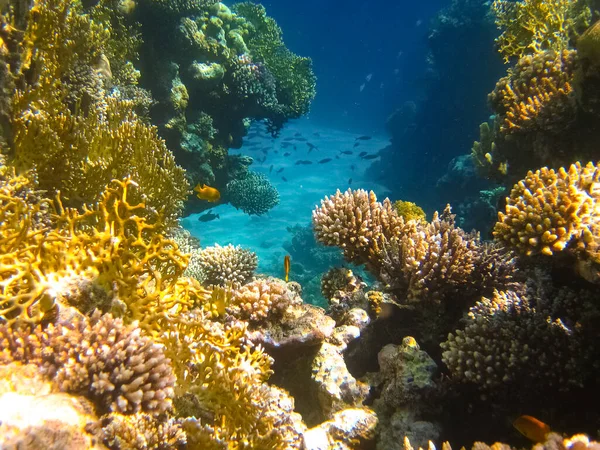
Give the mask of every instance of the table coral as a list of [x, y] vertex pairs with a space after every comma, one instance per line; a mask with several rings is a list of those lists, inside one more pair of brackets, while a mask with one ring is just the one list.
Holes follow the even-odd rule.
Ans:
[[545, 168], [539, 169], [535, 173], [530, 171], [525, 178], [513, 187], [504, 213], [500, 212], [494, 231], [494, 236], [498, 239], [528, 255], [539, 253], [551, 255], [568, 247], [581, 250], [596, 259], [599, 245], [596, 241], [599, 203], [597, 203], [600, 168], [589, 163], [585, 166], [578, 162], [567, 168], [556, 170]]
[[48, 325], [45, 329], [39, 327], [0, 325], [0, 360], [4, 365], [15, 361], [38, 365], [42, 373], [62, 392], [81, 393], [95, 402], [99, 410], [130, 413], [141, 411], [153, 413], [165, 412], [171, 408], [175, 378], [169, 361], [164, 355], [162, 348], [143, 335], [139, 328], [125, 326], [121, 320], [97, 313], [89, 319], [75, 319], [69, 324]]
[[199, 263], [200, 269], [203, 275], [203, 281], [209, 285], [226, 286], [230, 284], [236, 285], [243, 285], [251, 280], [257, 267], [258, 261], [255, 253], [240, 246], [234, 246], [231, 244], [224, 246], [216, 245], [204, 248], [199, 253]]

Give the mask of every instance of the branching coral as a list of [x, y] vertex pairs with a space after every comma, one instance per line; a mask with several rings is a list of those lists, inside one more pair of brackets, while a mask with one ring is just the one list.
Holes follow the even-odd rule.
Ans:
[[397, 214], [389, 200], [385, 199], [383, 203], [378, 203], [375, 193], [362, 190], [348, 190], [343, 194], [338, 190], [334, 196], [328, 197], [321, 201], [321, 206], [316, 208], [312, 214], [313, 229], [317, 240], [326, 245], [339, 247], [344, 251], [344, 256], [348, 261], [360, 264], [368, 263], [376, 268], [380, 268], [379, 252], [384, 242], [397, 234], [404, 225], [404, 221]]
[[496, 113], [500, 115], [500, 131], [505, 133], [526, 132], [530, 130], [546, 130], [559, 131], [567, 127], [575, 118], [575, 97], [572, 86], [574, 74], [574, 65], [576, 52], [572, 50], [563, 50], [559, 52], [547, 51], [522, 57], [511, 71], [509, 75], [500, 79], [494, 90], [489, 96], [490, 103]]
[[242, 285], [251, 280], [257, 267], [258, 261], [256, 254], [239, 246], [228, 245], [223, 247], [217, 244], [213, 246], [204, 248], [200, 251], [199, 258], [199, 262], [201, 270], [204, 276], [204, 280], [208, 285], [226, 286], [230, 284], [238, 285]]
[[563, 250], [568, 247], [582, 250], [587, 254], [597, 259], [598, 247], [597, 237], [598, 235], [599, 194], [600, 167], [588, 163], [584, 168], [579, 162], [570, 166], [568, 170], [561, 168], [557, 171], [543, 167], [534, 173], [530, 171], [525, 179], [515, 185], [507, 201], [505, 213], [499, 213], [499, 218], [494, 229], [495, 238], [500, 240], [528, 255], [538, 253], [549, 255]]
[[128, 413], [142, 411], [153, 413], [163, 412], [171, 408], [175, 378], [169, 360], [165, 358], [162, 349], [147, 337], [142, 336], [140, 328], [126, 327], [121, 320], [97, 313], [89, 320], [75, 317], [69, 324], [50, 325], [45, 328], [37, 327], [0, 325], [0, 360], [4, 365], [15, 361], [38, 365], [43, 373], [63, 392], [82, 393], [94, 400], [101, 410]]
[[365, 285], [354, 274], [350, 269], [344, 268], [332, 268], [321, 277], [321, 292], [324, 298], [330, 301], [338, 291], [341, 291], [345, 294], [350, 294], [355, 292], [362, 288]]
[[133, 112], [135, 103], [105, 94], [102, 78], [107, 70], [102, 67], [110, 33], [108, 24], [97, 23], [81, 11], [81, 5], [75, 0], [54, 0], [36, 3], [30, 12], [30, 19], [22, 40], [24, 63], [17, 90], [12, 101], [13, 144], [10, 153], [19, 168], [36, 168], [41, 188], [54, 192], [60, 190], [64, 198], [73, 205], [97, 201], [104, 187], [111, 179], [131, 176], [139, 185], [148, 205], [156, 209], [163, 209], [168, 222], [174, 220], [182, 208], [182, 202], [187, 196], [188, 185], [182, 169], [175, 164], [174, 158], [158, 135], [156, 129], [146, 124]]
[[317, 240], [325, 244], [341, 247], [347, 260], [356, 263], [366, 263], [368, 269], [401, 297], [409, 299], [437, 298], [445, 291], [458, 286], [465, 286], [475, 283], [481, 251], [478, 234], [469, 234], [454, 226], [454, 218], [448, 206], [441, 216], [436, 213], [431, 223], [413, 220], [406, 222], [398, 216], [389, 200], [379, 203], [372, 192], [350, 190], [343, 194], [338, 191], [335, 196], [325, 198], [313, 212], [313, 226]]
[[492, 9], [496, 16], [496, 25], [504, 31], [497, 40], [500, 51], [507, 62], [513, 57], [519, 58], [527, 54], [533, 54], [549, 50], [560, 52], [568, 47], [570, 39], [587, 28], [591, 17], [591, 11], [586, 2], [582, 0], [524, 0], [513, 2], [506, 0], [495, 0], [492, 5]]
[[[443, 361], [447, 364], [456, 380], [473, 383], [488, 391], [504, 392], [503, 387], [513, 392], [525, 389], [531, 391], [533, 386], [540, 390], [547, 389], [565, 390], [571, 387], [580, 385], [588, 374], [584, 367], [586, 354], [576, 329], [569, 329], [560, 319], [551, 317], [545, 312], [540, 299], [529, 295], [520, 295], [512, 291], [496, 291], [491, 299], [484, 298], [471, 308], [465, 329], [449, 335], [446, 342], [442, 343]], [[520, 385], [525, 376], [532, 382], [525, 387]]]
[[231, 181], [227, 185], [227, 194], [231, 205], [251, 215], [264, 215], [279, 203], [279, 194], [276, 188], [270, 182], [267, 177], [261, 174], [250, 172], [244, 178]]
[[301, 300], [290, 291], [284, 282], [274, 279], [268, 279], [258, 279], [249, 283], [234, 291], [227, 309], [230, 314], [239, 319], [254, 322], [258, 322], [263, 321], [268, 318], [278, 317], [289, 305], [301, 303]]
[[143, 450], [149, 449], [164, 450], [183, 448], [187, 440], [179, 420], [172, 419], [166, 420], [159, 420], [155, 416], [145, 413], [139, 413], [128, 415], [124, 415], [116, 413], [111, 413], [102, 417], [102, 423], [101, 438], [105, 445], [112, 449]]
[[394, 289], [400, 288], [406, 294], [408, 299], [437, 298], [444, 291], [456, 286], [463, 286], [473, 281], [473, 274], [479, 261], [479, 234], [469, 234], [454, 226], [454, 219], [448, 206], [441, 216], [436, 212], [431, 222], [392, 238], [382, 248], [380, 278]]

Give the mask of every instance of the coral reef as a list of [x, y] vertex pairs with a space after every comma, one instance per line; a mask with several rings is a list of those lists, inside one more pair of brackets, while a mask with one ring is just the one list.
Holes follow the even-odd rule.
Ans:
[[[228, 155], [228, 149], [240, 147], [251, 121], [266, 121], [271, 132], [276, 133], [288, 119], [306, 114], [315, 93], [315, 81], [310, 59], [295, 55], [285, 47], [280, 29], [261, 5], [241, 3], [230, 9], [222, 3], [211, 1], [177, 1], [172, 4], [162, 1], [144, 0], [136, 10], [135, 19], [140, 22], [143, 42], [139, 49], [142, 77], [139, 83], [151, 92], [158, 104], [151, 111], [152, 119], [176, 156], [178, 163], [185, 167], [192, 185], [199, 183], [211, 186], [225, 194], [228, 184], [247, 177], [251, 158]], [[186, 205], [188, 213], [198, 212], [208, 208], [206, 202], [191, 199]], [[248, 206], [250, 214], [263, 214], [269, 207], [265, 209]], [[238, 205], [248, 204], [248, 200], [238, 199], [244, 192], [237, 190]], [[255, 187], [267, 185], [252, 177]]]
[[275, 317], [280, 317], [287, 307], [293, 304], [300, 304], [301, 300], [298, 295], [289, 289], [285, 283], [279, 280], [270, 278], [265, 280], [259, 278], [235, 290], [227, 307], [229, 313], [238, 318], [252, 322], [256, 322]]
[[251, 215], [264, 215], [279, 203], [279, 194], [277, 190], [271, 183], [267, 177], [261, 174], [250, 172], [244, 178], [231, 181], [227, 185], [227, 193], [229, 201], [233, 206]]
[[367, 408], [349, 408], [335, 414], [333, 418], [307, 431], [304, 436], [304, 445], [307, 450], [315, 450], [327, 448], [333, 448], [341, 450], [348, 450], [359, 448], [373, 438], [378, 421], [374, 413]]
[[[455, 379], [475, 384], [493, 395], [532, 395], [532, 391], [542, 391], [550, 389], [556, 392], [583, 385], [589, 374], [587, 349], [582, 345], [582, 331], [576, 327], [571, 326], [567, 316], [562, 318], [550, 316], [544, 301], [549, 301], [532, 294], [522, 294], [512, 291], [496, 291], [491, 299], [484, 298], [471, 308], [464, 330], [457, 330], [455, 334], [450, 334], [447, 341], [442, 344], [444, 362], [450, 369]], [[525, 376], [533, 382], [526, 387], [518, 385]]]
[[40, 371], [54, 383], [60, 391], [72, 393], [85, 392], [101, 410], [128, 413], [143, 411], [153, 413], [160, 413], [171, 409], [175, 379], [169, 361], [164, 355], [162, 349], [148, 338], [141, 335], [141, 329], [124, 326], [120, 319], [114, 319], [109, 315], [101, 316], [98, 312], [89, 319], [77, 318], [66, 324], [50, 325], [43, 329], [39, 326], [35, 328], [0, 325], [0, 358], [3, 365], [14, 361], [37, 365]]
[[239, 246], [228, 245], [223, 247], [217, 244], [213, 246], [204, 248], [199, 253], [199, 267], [202, 274], [202, 280], [209, 285], [226, 286], [230, 284], [238, 285], [243, 285], [251, 280], [257, 267], [258, 262], [256, 254]]
[[139, 201], [143, 198], [150, 207], [163, 213], [167, 222], [172, 223], [182, 209], [189, 188], [182, 169], [176, 165], [174, 158], [158, 135], [156, 128], [145, 123], [134, 111], [134, 102], [110, 93], [105, 89], [106, 80], [104, 76], [110, 69], [107, 57], [110, 52], [110, 22], [100, 23], [83, 13], [80, 3], [70, 0], [53, 0], [49, 2], [34, 2], [35, 15], [28, 22], [19, 44], [23, 61], [16, 82], [17, 88], [11, 101], [10, 125], [12, 138], [7, 152], [18, 169], [36, 168], [39, 187], [54, 193], [60, 191], [64, 201], [73, 206], [97, 201], [109, 180], [130, 176], [140, 187]]
[[492, 4], [492, 9], [496, 17], [497, 27], [503, 30], [497, 41], [500, 52], [504, 57], [506, 63], [513, 57], [520, 58], [525, 55], [540, 53], [550, 49], [559, 52], [567, 48], [570, 42], [577, 34], [582, 32], [589, 26], [592, 14], [587, 2], [579, 0], [526, 0], [515, 2], [511, 2], [504, 0], [495, 0]]
[[597, 245], [596, 241], [598, 217], [597, 207], [599, 168], [591, 163], [584, 166], [577, 162], [567, 169], [561, 168], [557, 171], [543, 167], [534, 173], [530, 171], [525, 179], [515, 185], [508, 198], [505, 213], [500, 213], [494, 231], [496, 238], [528, 255], [539, 253], [547, 255], [562, 251], [568, 247], [581, 252], [597, 261]]

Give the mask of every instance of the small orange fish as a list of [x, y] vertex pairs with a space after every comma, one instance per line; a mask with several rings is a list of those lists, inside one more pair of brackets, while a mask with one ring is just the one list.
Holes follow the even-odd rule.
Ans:
[[290, 256], [288, 255], [287, 254], [284, 258], [284, 266], [285, 276], [285, 280], [287, 283], [289, 279], [290, 263]]
[[533, 417], [528, 415], [522, 415], [516, 419], [513, 423], [514, 428], [527, 438], [536, 443], [541, 443], [545, 442], [546, 435], [552, 431], [548, 425]]
[[197, 184], [194, 190], [198, 198], [210, 202], [216, 202], [220, 200], [220, 192], [215, 188], [208, 186], [204, 184], [203, 185]]

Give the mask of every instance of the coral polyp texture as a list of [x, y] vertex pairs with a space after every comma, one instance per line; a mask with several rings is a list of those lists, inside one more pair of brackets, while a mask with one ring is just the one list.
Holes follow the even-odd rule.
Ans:
[[496, 291], [491, 299], [484, 298], [471, 308], [464, 330], [458, 330], [442, 343], [443, 359], [455, 379], [475, 384], [488, 391], [498, 394], [508, 391], [525, 393], [518, 385], [525, 375], [534, 382], [525, 388], [529, 393], [537, 389], [567, 390], [575, 386], [583, 385], [583, 381], [588, 374], [585, 368], [586, 355], [577, 330], [568, 328], [559, 318], [551, 318], [544, 309], [543, 299], [510, 291]]
[[2, 364], [19, 362], [38, 365], [40, 371], [62, 392], [78, 393], [84, 392], [104, 411], [131, 413], [141, 411], [152, 413], [160, 413], [171, 409], [174, 390], [175, 377], [169, 361], [164, 355], [162, 348], [147, 337], [142, 336], [139, 328], [125, 326], [121, 320], [97, 313], [89, 319], [83, 317], [74, 319], [68, 324], [50, 325], [43, 329], [39, 327], [0, 325], [0, 358]]
[[265, 175], [252, 172], [249, 172], [244, 178], [231, 181], [227, 185], [227, 195], [232, 206], [241, 210], [250, 215], [263, 215], [279, 204], [279, 194], [276, 188]]
[[259, 322], [271, 317], [281, 316], [282, 312], [289, 306], [293, 304], [297, 304], [302, 301], [290, 290], [284, 282], [274, 279], [257, 279], [235, 290], [230, 301], [227, 309], [235, 317], [252, 322]]
[[500, 53], [504, 56], [505, 62], [509, 62], [510, 58], [519, 58], [525, 55], [538, 53], [547, 50], [561, 51], [567, 48], [571, 39], [586, 29], [592, 16], [591, 10], [585, 1], [579, 0], [524, 0], [513, 2], [505, 0], [495, 0], [492, 4], [492, 9], [496, 17], [496, 25], [503, 30], [497, 41]]
[[224, 246], [216, 245], [204, 248], [199, 252], [199, 263], [204, 282], [209, 285], [227, 286], [231, 284], [238, 285], [242, 285], [251, 280], [257, 267], [258, 261], [256, 254], [250, 250], [244, 249], [240, 246], [235, 246], [231, 244]]
[[389, 200], [385, 199], [383, 203], [378, 202], [375, 193], [362, 190], [353, 190], [349, 189], [343, 193], [338, 190], [335, 195], [328, 197], [321, 201], [321, 205], [314, 210], [312, 216], [313, 229], [317, 240], [326, 245], [339, 247], [344, 251], [344, 256], [348, 261], [360, 264], [369, 263], [375, 267], [380, 267], [378, 253], [384, 241], [395, 235], [400, 227], [404, 226], [404, 221], [397, 214]]
[[568, 248], [582, 252], [596, 260], [599, 246], [597, 241], [600, 205], [598, 205], [600, 168], [591, 162], [584, 166], [576, 162], [567, 169], [563, 168], [556, 170], [545, 168], [527, 174], [526, 178], [520, 181], [514, 186], [508, 198], [505, 213], [500, 212], [494, 231], [494, 236], [498, 239], [528, 255], [538, 253], [550, 255]]
[[522, 57], [511, 70], [509, 75], [500, 79], [494, 90], [489, 96], [489, 100], [492, 107], [500, 116], [500, 131], [508, 133], [525, 132], [530, 129], [553, 130], [561, 130], [569, 126], [570, 122], [574, 120], [576, 108], [573, 86], [574, 69], [576, 52], [572, 50], [563, 50], [559, 52], [547, 51]]

